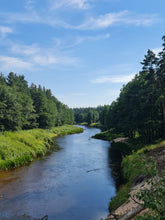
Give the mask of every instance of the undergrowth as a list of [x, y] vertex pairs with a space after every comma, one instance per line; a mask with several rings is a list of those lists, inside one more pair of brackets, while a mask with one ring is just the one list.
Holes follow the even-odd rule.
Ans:
[[132, 154], [130, 155], [125, 156], [121, 164], [122, 173], [124, 180], [124, 185], [120, 187], [120, 188], [117, 193], [117, 195], [113, 198], [112, 199], [109, 204], [109, 208], [110, 212], [116, 209], [120, 206], [125, 202], [126, 202], [129, 196], [129, 191], [130, 193], [131, 188], [134, 184], [136, 178], [141, 175], [146, 178], [149, 178], [155, 175], [157, 168], [155, 159], [152, 157], [148, 157], [147, 153], [157, 148], [165, 146], [165, 141], [151, 145], [147, 145], [142, 148], [136, 152], [132, 152]]

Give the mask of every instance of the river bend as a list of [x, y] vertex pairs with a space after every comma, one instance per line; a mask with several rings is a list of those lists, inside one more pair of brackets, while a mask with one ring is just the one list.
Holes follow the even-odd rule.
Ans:
[[101, 130], [100, 129], [83, 127], [85, 132], [78, 134], [70, 135], [58, 138], [54, 141], [62, 148], [57, 152], [53, 152], [43, 158], [32, 163], [28, 166], [23, 167], [10, 171], [0, 173], [0, 195], [4, 195], [0, 200], [0, 215], [2, 219], [6, 219], [6, 218], [14, 220], [13, 216], [20, 216], [24, 214], [36, 218], [40, 218], [47, 214], [49, 220], [99, 220], [107, 216], [108, 212], [108, 205], [110, 198], [115, 195], [115, 184], [113, 178], [111, 177], [110, 160], [108, 152], [110, 146], [109, 142], [90, 138]]

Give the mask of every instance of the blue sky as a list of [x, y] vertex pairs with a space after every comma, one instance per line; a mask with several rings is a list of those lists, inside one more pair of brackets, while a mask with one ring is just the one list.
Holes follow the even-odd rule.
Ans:
[[0, 0], [0, 72], [6, 75], [11, 71], [19, 74], [23, 74], [30, 85], [32, 82], [38, 85], [40, 84], [51, 90], [58, 99], [70, 107], [94, 107], [100, 105], [109, 104], [117, 98], [123, 85], [132, 79], [134, 75], [140, 71], [141, 67], [140, 63], [143, 59], [148, 49], [155, 51], [155, 53], [161, 50], [162, 41], [161, 39], [165, 32], [165, 1], [163, 0], [91, 0]]

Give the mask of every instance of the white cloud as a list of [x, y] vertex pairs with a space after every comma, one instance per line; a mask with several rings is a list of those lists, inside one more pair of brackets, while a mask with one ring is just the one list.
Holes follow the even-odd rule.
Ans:
[[104, 34], [92, 36], [90, 36], [82, 37], [80, 36], [73, 38], [73, 36], [71, 40], [70, 38], [68, 43], [67, 39], [62, 41], [59, 40], [61, 39], [54, 39], [56, 43], [57, 47], [64, 49], [72, 48], [77, 46], [82, 43], [86, 41], [97, 41], [106, 39], [110, 38], [110, 34], [108, 33]]
[[34, 10], [29, 10], [25, 13], [0, 13], [0, 19], [1, 19], [7, 23], [26, 23], [43, 24], [48, 25], [54, 27], [62, 27], [68, 29], [74, 29], [74, 27], [72, 25], [68, 24], [65, 22], [56, 18], [54, 15], [50, 15], [48, 12], [44, 13], [44, 10], [41, 15], [40, 13]]
[[31, 60], [37, 65], [40, 66], [47, 66], [49, 68], [54, 68], [60, 65], [76, 65], [78, 61], [78, 59], [72, 57], [60, 55], [55, 55], [50, 52], [47, 52], [49, 53], [43, 55], [41, 54], [36, 55], [32, 56]]
[[114, 13], [110, 13], [103, 15], [101, 15], [97, 18], [90, 17], [88, 20], [81, 25], [76, 28], [78, 29], [84, 30], [87, 29], [93, 29], [106, 28], [121, 20], [123, 16], [124, 15], [128, 12], [126, 11], [122, 11], [124, 12]]
[[[27, 10], [27, 12], [25, 13], [0, 13], [0, 18], [9, 23], [19, 22], [22, 23], [36, 23], [45, 24], [54, 27], [61, 27], [66, 29], [87, 30], [91, 30], [104, 29], [114, 25], [126, 25], [143, 26], [147, 26], [152, 24], [157, 21], [157, 19], [156, 15], [152, 14], [147, 15], [143, 14], [133, 14], [126, 10], [114, 13], [109, 13], [101, 15], [97, 17], [88, 17], [82, 24], [75, 26], [57, 18], [57, 16], [53, 13], [49, 13], [45, 10], [46, 11], [42, 10], [42, 15], [39, 10]], [[63, 1], [58, 2], [61, 6], [62, 8], [62, 4], [66, 1], [68, 5], [77, 5], [77, 7], [81, 8], [85, 7], [86, 1], [75, 0], [73, 1], [61, 0]], [[56, 0], [54, 3], [57, 3]]]
[[1, 20], [2, 18], [5, 22], [10, 23], [14, 23], [18, 22], [25, 23], [41, 23], [42, 19], [43, 20], [35, 11], [31, 12], [33, 11], [29, 12], [23, 13], [0, 13]]
[[2, 38], [6, 37], [7, 34], [13, 33], [13, 29], [9, 27], [4, 26], [0, 26], [0, 35]]
[[89, 0], [59, 0], [61, 1], [57, 0], [52, 0], [51, 3], [51, 10], [55, 10], [56, 9], [70, 7], [78, 9], [88, 9], [89, 7]]
[[123, 25], [123, 24], [127, 25], [144, 26], [153, 24], [156, 20], [156, 16], [151, 14], [152, 15], [133, 15], [127, 11], [125, 11], [127, 10], [115, 13], [109, 13], [102, 15], [101, 15], [96, 18], [90, 17], [87, 21], [80, 25], [76, 27], [75, 28], [75, 29], [86, 30], [92, 30], [96, 29], [107, 28], [113, 25]]
[[151, 50], [157, 55], [164, 49], [161, 47], [159, 48], [155, 48]]
[[27, 56], [36, 54], [40, 52], [40, 48], [36, 45], [35, 44], [33, 45], [27, 46], [29, 45], [24, 45], [12, 44], [11, 47], [11, 52], [17, 54], [19, 54]]
[[15, 72], [24, 70], [28, 70], [32, 69], [32, 64], [29, 62], [25, 61], [20, 58], [13, 57], [7, 56], [0, 56], [0, 62], [1, 70], [4, 71], [9, 71], [7, 72], [13, 71]]
[[35, 3], [35, 1], [33, 0], [27, 0], [25, 4], [25, 8], [28, 10], [33, 10]]
[[130, 81], [134, 78], [135, 74], [129, 74], [131, 75], [127, 75], [113, 76], [107, 76], [109, 75], [105, 76], [102, 76], [92, 80], [89, 81], [92, 83], [109, 83], [107, 82], [112, 83], [126, 83]]
[[2, 70], [13, 71], [25, 70], [30, 69], [30, 70], [35, 69], [39, 69], [45, 67], [48, 69], [55, 69], [60, 66], [75, 66], [79, 62], [78, 58], [67, 55], [67, 53], [62, 52], [58, 50], [52, 46], [50, 49], [50, 47], [46, 48], [40, 47], [36, 44], [29, 45], [17, 44], [11, 42], [8, 44], [10, 48], [10, 55], [6, 56], [1, 56], [0, 59], [0, 64]]

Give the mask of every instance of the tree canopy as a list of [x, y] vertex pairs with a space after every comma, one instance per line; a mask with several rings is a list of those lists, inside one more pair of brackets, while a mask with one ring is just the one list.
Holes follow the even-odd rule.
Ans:
[[132, 139], [137, 133], [146, 141], [151, 141], [158, 138], [165, 136], [165, 36], [163, 36], [163, 49], [157, 56], [152, 50], [148, 50], [146, 55], [144, 56], [144, 60], [141, 62], [142, 66], [142, 70], [137, 74], [135, 76], [133, 80], [124, 85], [117, 100], [108, 106], [104, 106], [102, 111], [100, 120], [103, 125], [105, 129], [112, 129], [119, 133], [120, 131]]
[[40, 85], [38, 87], [32, 83], [29, 88], [28, 83], [23, 75], [18, 75], [12, 72], [11, 71], [6, 78], [1, 72], [0, 77], [0, 131], [8, 130], [29, 129], [38, 127], [41, 128], [50, 128], [58, 125], [69, 124], [74, 124], [74, 114], [73, 110], [69, 108], [58, 100], [52, 93], [50, 89], [46, 89]]

